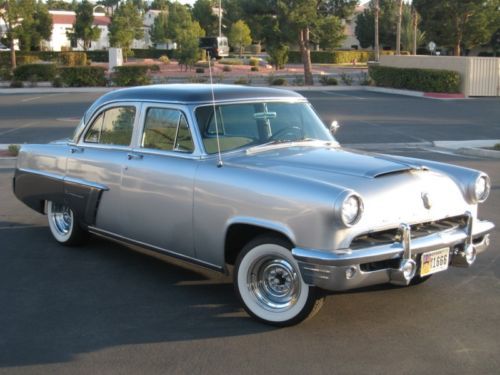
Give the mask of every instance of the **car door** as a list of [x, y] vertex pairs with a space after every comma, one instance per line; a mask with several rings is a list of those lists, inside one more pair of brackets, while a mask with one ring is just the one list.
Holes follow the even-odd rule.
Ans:
[[123, 224], [123, 200], [120, 193], [121, 188], [122, 170], [131, 148], [131, 143], [134, 130], [134, 125], [140, 108], [140, 104], [124, 103], [114, 103], [99, 110], [92, 116], [76, 143], [70, 147], [70, 153], [67, 160], [67, 178], [69, 182], [73, 182], [79, 185], [92, 184], [104, 188], [97, 205], [93, 223], [87, 223], [97, 228], [114, 234], [125, 235], [125, 228]]
[[192, 231], [193, 197], [193, 181], [199, 158], [195, 153], [195, 148], [190, 128], [185, 114], [180, 107], [144, 104], [141, 117], [136, 147], [129, 153], [123, 173], [121, 196], [123, 201], [124, 217], [127, 223], [128, 236], [143, 243], [188, 257], [194, 257], [194, 251]]

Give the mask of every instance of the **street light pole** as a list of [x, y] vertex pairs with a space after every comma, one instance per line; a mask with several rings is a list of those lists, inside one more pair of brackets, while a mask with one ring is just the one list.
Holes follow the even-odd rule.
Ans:
[[219, 8], [218, 6], [219, 14], [219, 37], [223, 36], [222, 35], [222, 13], [221, 0], [219, 0]]

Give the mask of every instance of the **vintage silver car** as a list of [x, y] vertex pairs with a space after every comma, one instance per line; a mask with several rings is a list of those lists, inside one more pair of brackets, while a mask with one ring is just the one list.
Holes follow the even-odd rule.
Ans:
[[274, 89], [225, 85], [158, 85], [112, 91], [96, 101], [84, 115], [71, 140], [21, 147], [13, 184], [15, 195], [33, 210], [47, 214], [51, 234], [61, 245], [77, 244], [88, 232], [155, 251], [222, 272], [233, 272], [236, 292], [248, 314], [266, 323], [283, 326], [295, 324], [314, 314], [323, 303], [323, 290], [339, 291], [386, 283], [405, 286], [425, 281], [433, 274], [451, 266], [468, 267], [489, 244], [489, 233], [495, 225], [477, 218], [478, 203], [486, 201], [491, 182], [485, 173], [451, 165], [409, 158], [359, 152], [342, 148], [305, 98], [294, 92]]

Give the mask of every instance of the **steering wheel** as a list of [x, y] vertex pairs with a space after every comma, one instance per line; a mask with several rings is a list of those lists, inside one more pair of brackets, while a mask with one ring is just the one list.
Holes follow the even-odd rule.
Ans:
[[284, 136], [282, 140], [294, 140], [298, 139], [303, 138], [303, 130], [298, 126], [289, 126], [279, 130], [275, 133], [269, 137], [269, 141], [273, 141], [277, 140], [281, 138], [280, 136]]

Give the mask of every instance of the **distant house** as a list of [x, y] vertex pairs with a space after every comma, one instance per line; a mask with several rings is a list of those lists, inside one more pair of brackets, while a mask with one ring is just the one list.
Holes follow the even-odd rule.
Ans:
[[[153, 43], [151, 40], [150, 32], [153, 27], [155, 19], [160, 15], [167, 12], [166, 10], [155, 10], [151, 9], [144, 13], [143, 20], [143, 25], [144, 37], [140, 40], [134, 40], [131, 48], [138, 49], [147, 49], [153, 47]], [[155, 46], [155, 48], [160, 49], [171, 49], [175, 48], [175, 44], [169, 43], [165, 44], [160, 44]]]
[[[44, 43], [43, 48], [47, 50], [58, 51], [70, 49], [75, 50], [83, 50], [80, 42], [76, 45], [72, 45], [70, 40], [67, 36], [67, 31], [71, 31], [75, 22], [76, 18], [75, 12], [71, 11], [49, 10], [53, 21], [53, 27], [50, 41]], [[103, 13], [94, 13], [94, 26], [98, 26], [101, 31], [100, 38], [96, 41], [92, 41], [90, 50], [100, 50], [109, 48], [108, 28], [106, 27], [111, 23], [110, 18]]]
[[341, 49], [361, 49], [360, 43], [355, 34], [357, 16], [365, 10], [367, 6], [361, 5], [357, 5], [352, 16], [348, 20], [343, 21], [345, 25], [344, 34], [347, 37], [342, 41]]

